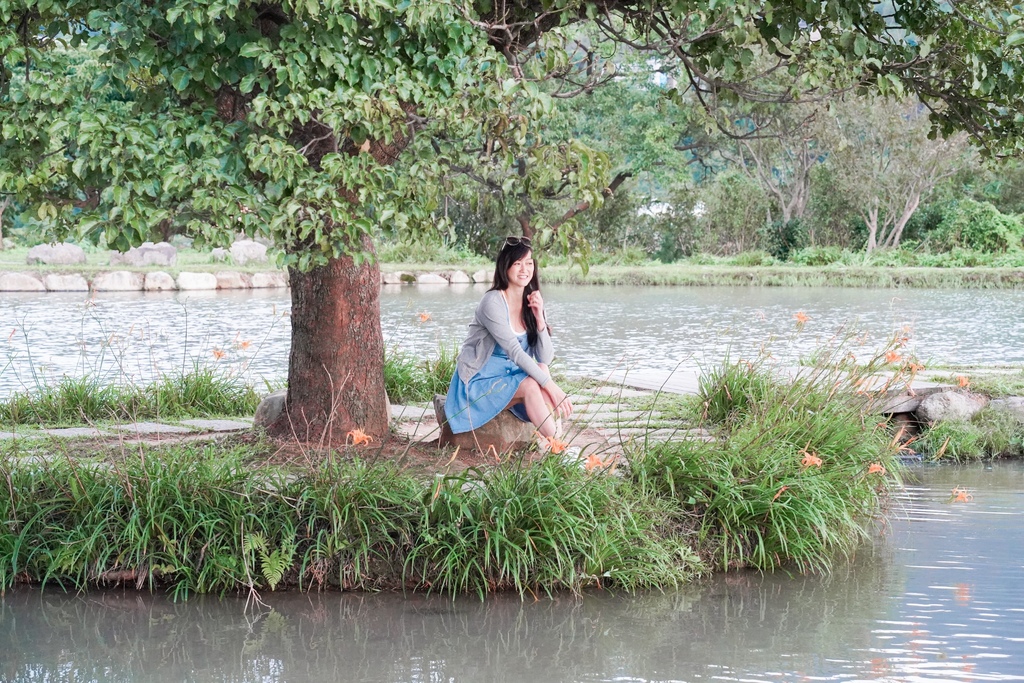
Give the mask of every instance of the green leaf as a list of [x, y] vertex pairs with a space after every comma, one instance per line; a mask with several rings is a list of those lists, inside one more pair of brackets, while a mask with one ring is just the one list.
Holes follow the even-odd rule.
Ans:
[[1014, 31], [1008, 36], [1004, 42], [1004, 47], [1015, 47], [1024, 44], [1024, 31]]

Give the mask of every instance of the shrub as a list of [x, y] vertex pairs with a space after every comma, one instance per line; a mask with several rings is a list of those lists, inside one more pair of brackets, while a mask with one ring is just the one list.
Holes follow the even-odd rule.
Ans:
[[958, 247], [992, 253], [1003, 253], [1009, 251], [1016, 251], [1024, 248], [1024, 225], [1018, 217], [1000, 213], [992, 204], [968, 199], [962, 199], [952, 204], [945, 214], [942, 221], [930, 235], [930, 239], [936, 250], [951, 250]]
[[985, 435], [981, 428], [971, 422], [951, 421], [942, 421], [936, 423], [924, 431], [919, 439], [915, 442], [917, 449], [935, 459], [947, 459], [961, 462], [978, 459], [985, 457]]
[[764, 251], [758, 250], [741, 252], [730, 260], [737, 266], [750, 267], [774, 265], [775, 260], [771, 255]]
[[761, 243], [767, 252], [780, 261], [786, 261], [792, 252], [803, 246], [806, 241], [806, 231], [800, 220], [792, 219], [785, 222], [778, 220], [774, 221], [771, 225], [762, 227], [759, 233]]
[[721, 420], [716, 439], [707, 442], [694, 440], [657, 445], [633, 460], [633, 474], [638, 482], [675, 499], [686, 514], [699, 518], [698, 548], [721, 568], [749, 566], [767, 570], [790, 562], [803, 569], [827, 569], [835, 555], [850, 555], [867, 536], [867, 524], [877, 512], [892, 480], [888, 477], [899, 468], [896, 443], [856, 397], [854, 387], [877, 367], [877, 361], [863, 369], [822, 355], [824, 361], [800, 374], [792, 384], [776, 384], [759, 365], [735, 364], [707, 382], [707, 412]]
[[797, 250], [790, 254], [789, 260], [796, 264], [810, 266], [825, 266], [842, 262], [847, 258], [848, 254], [838, 247], [832, 246], [813, 246]]

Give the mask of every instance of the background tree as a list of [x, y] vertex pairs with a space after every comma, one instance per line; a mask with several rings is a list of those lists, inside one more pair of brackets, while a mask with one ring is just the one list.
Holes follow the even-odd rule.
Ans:
[[944, 138], [930, 136], [931, 127], [925, 109], [915, 100], [900, 101], [875, 97], [846, 98], [834, 103], [835, 115], [843, 138], [828, 160], [837, 187], [848, 194], [867, 227], [867, 253], [878, 247], [898, 247], [907, 224], [921, 203], [942, 180], [952, 175], [963, 161], [967, 148], [967, 134], [961, 133]]

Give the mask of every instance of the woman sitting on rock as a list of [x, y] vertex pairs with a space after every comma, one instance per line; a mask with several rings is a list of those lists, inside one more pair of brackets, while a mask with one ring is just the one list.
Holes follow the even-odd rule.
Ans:
[[492, 288], [484, 295], [469, 326], [469, 334], [460, 351], [445, 403], [445, 413], [452, 432], [458, 434], [477, 429], [507, 409], [524, 422], [531, 422], [541, 435], [550, 439], [556, 436], [556, 418], [572, 415], [573, 407], [569, 397], [552, 379], [548, 367], [554, 355], [545, 315], [530, 239], [525, 237], [510, 237], [505, 240], [497, 258]]

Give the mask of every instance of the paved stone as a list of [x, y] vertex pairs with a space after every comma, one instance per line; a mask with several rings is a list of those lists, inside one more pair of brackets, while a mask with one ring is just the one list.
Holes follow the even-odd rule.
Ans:
[[252, 423], [247, 421], [231, 420], [201, 419], [191, 419], [187, 420], [182, 420], [181, 424], [206, 431], [221, 432], [237, 431], [246, 430], [252, 428]]
[[601, 386], [583, 390], [593, 395], [602, 396], [611, 396], [621, 398], [634, 398], [638, 397], [649, 396], [652, 392], [628, 388], [624, 386]]
[[391, 414], [392, 418], [407, 421], [418, 421], [428, 417], [434, 418], [434, 409], [415, 406], [395, 405], [391, 405]]
[[24, 436], [12, 432], [0, 431], [0, 439], [10, 439], [17, 438], [20, 436]]
[[76, 437], [89, 437], [110, 436], [110, 433], [89, 427], [75, 427], [73, 428], [64, 428], [40, 429], [38, 433], [52, 436], [65, 438]]
[[177, 433], [189, 433], [191, 430], [186, 427], [153, 422], [137, 422], [114, 426], [114, 428], [122, 432], [134, 432], [138, 434]]

